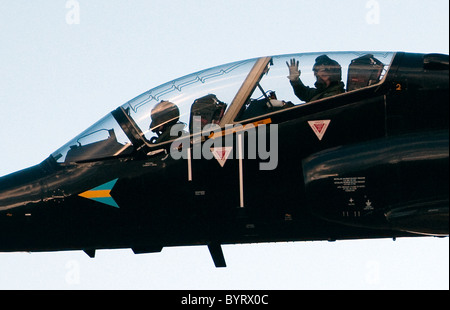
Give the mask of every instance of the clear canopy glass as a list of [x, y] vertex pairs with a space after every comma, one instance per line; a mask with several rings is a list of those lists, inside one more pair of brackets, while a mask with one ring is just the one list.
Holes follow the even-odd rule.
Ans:
[[[156, 106], [162, 102], [168, 102], [173, 116], [179, 125], [184, 126], [185, 132], [192, 133], [192, 117], [196, 111], [196, 106], [206, 107], [211, 101], [217, 111], [209, 111], [218, 115], [210, 116], [209, 121], [219, 122], [228, 113], [236, 113], [232, 118], [225, 118], [237, 122], [256, 116], [252, 114], [247, 116], [242, 112], [252, 101], [276, 99], [280, 102], [288, 102], [290, 108], [306, 103], [296, 96], [288, 79], [289, 72], [287, 64], [292, 58], [299, 62], [300, 78], [303, 84], [312, 88], [317, 80], [313, 70], [317, 58], [322, 55], [326, 55], [341, 65], [341, 76], [345, 92], [356, 91], [382, 82], [388, 71], [391, 62], [395, 54], [390, 52], [331, 52], [329, 53], [312, 53], [294, 54], [252, 59], [226, 64], [194, 73], [153, 88], [122, 105], [122, 110], [138, 129], [141, 137], [148, 143], [159, 143], [157, 138], [161, 134], [156, 127], [172, 120], [156, 121]], [[109, 114], [56, 151], [51, 155], [60, 163], [79, 162], [123, 155], [133, 151], [133, 140], [124, 129], [125, 125], [120, 123], [114, 113]], [[270, 109], [259, 113], [270, 113], [274, 111]], [[263, 69], [257, 68], [263, 64]]]

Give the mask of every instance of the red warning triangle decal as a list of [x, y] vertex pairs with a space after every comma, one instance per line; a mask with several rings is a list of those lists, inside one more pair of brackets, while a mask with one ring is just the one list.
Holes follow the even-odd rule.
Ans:
[[211, 151], [214, 157], [219, 163], [221, 166], [222, 167], [223, 167], [229, 156], [232, 150], [232, 147], [215, 147], [217, 148], [212, 148]]
[[320, 141], [323, 137], [331, 121], [332, 120], [315, 120], [313, 121], [308, 121], [308, 123]]

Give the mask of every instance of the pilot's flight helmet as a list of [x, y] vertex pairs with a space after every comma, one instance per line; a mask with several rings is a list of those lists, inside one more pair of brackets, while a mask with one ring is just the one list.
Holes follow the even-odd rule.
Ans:
[[180, 113], [178, 107], [174, 103], [167, 101], [162, 101], [154, 106], [151, 112], [151, 119], [152, 121], [150, 125], [150, 130], [154, 130], [160, 127], [160, 126], [168, 124], [169, 125], [177, 123], [179, 119]]
[[329, 72], [330, 74], [330, 78], [332, 82], [337, 82], [341, 81], [342, 77], [342, 69], [339, 63], [325, 55], [320, 55], [322, 56], [317, 57], [314, 64], [313, 69], [314, 72], [318, 72], [320, 70], [325, 70]]

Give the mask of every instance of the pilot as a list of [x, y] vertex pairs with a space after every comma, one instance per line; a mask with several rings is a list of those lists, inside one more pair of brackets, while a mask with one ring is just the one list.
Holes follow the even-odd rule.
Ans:
[[[162, 101], [154, 106], [151, 112], [151, 119], [150, 130], [155, 133], [159, 136], [152, 138], [151, 142], [155, 143], [159, 143], [167, 141], [179, 136], [177, 134], [172, 137], [171, 133], [171, 129], [178, 125], [182, 129], [185, 125], [179, 122], [180, 113], [178, 107], [173, 103], [169, 101]], [[181, 131], [176, 129], [174, 132], [178, 133]]]
[[342, 81], [342, 72], [340, 64], [326, 55], [322, 55], [316, 58], [313, 68], [314, 76], [316, 77], [315, 88], [312, 88], [304, 85], [300, 79], [301, 72], [298, 67], [300, 63], [293, 58], [290, 63], [286, 62], [289, 69], [289, 74], [288, 78], [296, 96], [303, 101], [307, 102], [329, 97], [345, 92], [344, 88], [344, 84]]

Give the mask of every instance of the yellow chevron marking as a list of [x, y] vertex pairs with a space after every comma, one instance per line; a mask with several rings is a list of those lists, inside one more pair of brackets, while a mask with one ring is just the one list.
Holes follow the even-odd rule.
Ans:
[[111, 197], [110, 193], [111, 191], [111, 190], [92, 190], [79, 194], [79, 196], [90, 199], [95, 198], [104, 198]]

